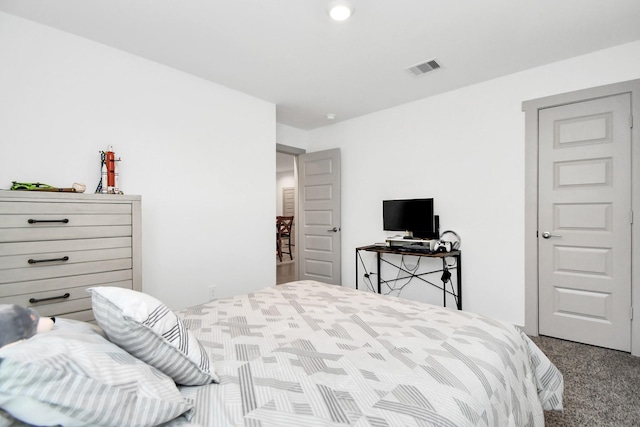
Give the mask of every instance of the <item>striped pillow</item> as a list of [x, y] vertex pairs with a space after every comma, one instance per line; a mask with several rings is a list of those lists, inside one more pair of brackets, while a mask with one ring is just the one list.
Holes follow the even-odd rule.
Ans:
[[179, 385], [202, 385], [219, 381], [213, 370], [210, 359], [205, 349], [193, 334], [186, 328], [181, 320], [161, 302], [149, 295], [129, 289], [114, 287], [94, 287], [88, 289], [92, 296], [92, 305], [95, 319], [110, 340], [136, 357], [155, 367], [171, 377]]
[[40, 334], [11, 346], [0, 349], [0, 425], [13, 417], [31, 425], [53, 425], [148, 426], [153, 426], [173, 419], [191, 409], [192, 405], [179, 392], [173, 380], [158, 370], [142, 362], [106, 339], [91, 325], [59, 317], [53, 330]]

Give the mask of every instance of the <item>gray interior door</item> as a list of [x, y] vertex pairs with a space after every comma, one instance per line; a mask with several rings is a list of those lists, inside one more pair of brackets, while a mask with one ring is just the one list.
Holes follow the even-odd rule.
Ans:
[[628, 93], [539, 110], [539, 215], [538, 219], [539, 299], [539, 330], [541, 334], [630, 352], [631, 339], [631, 99]]
[[298, 156], [298, 188], [299, 218], [296, 222], [298, 235], [298, 257], [299, 279], [304, 280], [316, 280], [332, 284], [341, 284], [341, 258], [340, 171], [341, 165], [339, 148], [325, 151], [302, 154]]
[[[282, 194], [283, 206], [283, 216], [295, 216], [295, 187], [286, 187], [282, 189], [283, 195]], [[296, 222], [294, 217], [294, 222], [292, 226], [290, 235], [291, 243], [295, 242], [295, 224]]]
[[282, 193], [283, 207], [283, 216], [295, 216], [295, 187], [286, 187], [282, 189], [283, 195]]

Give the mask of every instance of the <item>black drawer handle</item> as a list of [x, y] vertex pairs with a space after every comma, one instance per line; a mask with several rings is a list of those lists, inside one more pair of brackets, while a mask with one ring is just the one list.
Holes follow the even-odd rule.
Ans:
[[29, 301], [31, 303], [36, 303], [53, 300], [60, 299], [65, 299], [70, 297], [70, 293], [65, 293], [64, 295], [52, 297], [36, 299], [37, 298], [30, 298]]
[[29, 264], [33, 264], [47, 262], [66, 261], [70, 260], [68, 256], [65, 256], [61, 258], [51, 259], [45, 259], [41, 260], [29, 259], [28, 262]]
[[54, 220], [44, 220], [32, 219], [28, 219], [28, 223], [30, 224], [41, 223], [69, 223], [69, 219], [65, 218], [66, 219]]

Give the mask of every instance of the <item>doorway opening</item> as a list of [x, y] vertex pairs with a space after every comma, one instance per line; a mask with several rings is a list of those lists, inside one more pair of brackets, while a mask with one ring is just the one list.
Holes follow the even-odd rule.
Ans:
[[276, 224], [276, 285], [298, 280], [298, 276], [296, 250], [296, 243], [297, 239], [296, 232], [297, 200], [297, 172], [296, 168], [298, 155], [303, 154], [305, 150], [277, 144], [276, 149], [276, 216], [293, 217], [293, 224], [290, 232], [279, 238]]

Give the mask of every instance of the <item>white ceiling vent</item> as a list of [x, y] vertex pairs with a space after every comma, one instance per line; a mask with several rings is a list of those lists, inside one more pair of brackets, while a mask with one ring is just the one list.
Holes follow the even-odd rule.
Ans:
[[425, 62], [406, 68], [406, 70], [415, 76], [420, 76], [432, 71], [442, 68], [435, 58]]

